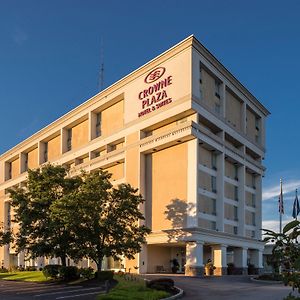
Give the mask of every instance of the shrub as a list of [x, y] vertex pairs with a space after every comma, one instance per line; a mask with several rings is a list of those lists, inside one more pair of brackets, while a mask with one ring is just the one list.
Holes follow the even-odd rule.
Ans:
[[158, 278], [160, 279], [155, 279], [150, 281], [146, 283], [147, 287], [154, 289], [168, 291], [174, 287], [174, 280], [173, 280], [169, 278]]
[[35, 271], [38, 269], [34, 266], [27, 266], [25, 269], [25, 271]]
[[79, 270], [81, 277], [85, 278], [86, 279], [90, 279], [94, 278], [95, 274], [94, 276], [94, 272], [93, 268], [89, 267], [87, 268], [82, 268]]
[[8, 269], [3, 267], [0, 268], [0, 273], [8, 273]]
[[101, 271], [99, 272], [95, 272], [95, 278], [100, 281], [112, 280], [114, 275], [114, 271]]
[[43, 273], [46, 278], [48, 278], [48, 277], [56, 279], [57, 278], [59, 274], [59, 269], [63, 266], [59, 265], [46, 265], [43, 269]]
[[262, 274], [258, 276], [257, 279], [262, 280], [277, 281], [282, 281], [283, 278], [282, 277], [280, 274]]
[[79, 276], [79, 271], [77, 267], [75, 266], [62, 266], [59, 268], [59, 272], [58, 276], [63, 280], [68, 281], [77, 279], [81, 276]]

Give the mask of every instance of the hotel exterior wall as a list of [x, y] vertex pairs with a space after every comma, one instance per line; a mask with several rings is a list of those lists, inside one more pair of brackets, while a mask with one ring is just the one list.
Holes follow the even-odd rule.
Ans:
[[[147, 184], [146, 189], [149, 190], [148, 194], [151, 193], [151, 197], [146, 197], [146, 201], [151, 201], [152, 207], [151, 211], [152, 219], [151, 227], [152, 231], [157, 231], [165, 229], [169, 229], [186, 227], [186, 216], [181, 214], [186, 211], [187, 193], [187, 143], [184, 143], [147, 155], [147, 168], [152, 179], [148, 178], [151, 184]], [[172, 215], [172, 211], [176, 213], [175, 209], [178, 209], [177, 213], [181, 216]]]
[[[39, 163], [44, 163], [43, 154], [47, 142], [48, 154], [48, 161], [66, 165], [70, 170], [70, 175], [78, 173], [81, 168], [89, 171], [100, 167], [112, 171], [114, 184], [128, 182], [139, 189], [146, 199], [146, 205], [141, 207], [146, 216], [146, 224], [152, 226], [153, 232], [148, 238], [148, 244], [175, 243], [182, 242], [179, 237], [172, 240], [164, 230], [169, 229], [171, 225], [164, 213], [170, 200], [178, 198], [190, 208], [187, 213], [185, 241], [198, 239], [200, 243], [224, 243], [258, 249], [262, 246], [258, 241], [260, 235], [259, 228], [261, 220], [261, 177], [264, 171], [261, 161], [264, 156], [264, 119], [268, 113], [261, 104], [234, 79], [194, 38], [190, 37], [181, 43], [97, 95], [4, 154], [0, 158], [1, 175], [0, 190], [19, 184], [26, 180], [26, 172], [19, 175], [19, 168], [24, 158], [21, 154], [38, 147]], [[241, 101], [241, 125], [239, 130], [226, 121], [226, 116], [230, 115], [225, 91], [230, 89]], [[139, 273], [154, 268], [150, 261], [151, 253], [146, 246], [133, 260], [126, 260], [126, 268], [139, 266]], [[247, 135], [246, 125], [252, 126], [253, 122], [246, 123], [246, 109], [260, 116], [261, 136], [259, 143]], [[224, 197], [224, 187], [227, 183], [238, 188], [239, 202]], [[238, 206], [238, 220], [226, 220], [224, 213], [225, 205]], [[254, 208], [245, 208], [245, 191], [255, 193], [258, 205]], [[238, 165], [238, 181], [232, 178], [232, 170], [227, 173], [225, 163], [227, 159]], [[246, 171], [254, 173], [257, 186], [255, 190], [245, 185]], [[158, 69], [164, 74], [158, 81], [146, 82], [150, 72]], [[198, 209], [201, 195], [216, 201], [215, 210], [211, 204]], [[256, 227], [245, 224], [245, 215], [255, 211], [255, 221]], [[14, 162], [11, 179], [6, 176], [7, 170], [6, 165], [21, 157], [21, 161]], [[97, 137], [96, 132], [97, 113], [101, 112], [101, 136]], [[72, 128], [72, 149], [67, 151], [68, 128]], [[246, 238], [249, 231], [256, 232], [255, 238]], [[218, 82], [219, 98], [211, 89], [215, 89]], [[203, 66], [205, 72], [202, 79], [199, 67]], [[2, 195], [1, 201], [8, 200], [7, 196]], [[160, 94], [154, 93], [153, 89], [159, 89]], [[163, 85], [162, 89], [157, 84], [161, 81]], [[216, 111], [215, 103], [221, 105]], [[201, 99], [201, 84], [204, 92]], [[7, 263], [9, 259], [3, 254], [4, 259]], [[215, 160], [213, 166], [212, 159], [213, 155]], [[235, 234], [235, 226], [239, 230]], [[162, 106], [155, 105], [163, 102]], [[152, 164], [149, 168], [149, 159]], [[0, 252], [5, 252], [3, 247]], [[161, 90], [165, 90], [164, 96]], [[206, 150], [202, 151], [204, 145]]]

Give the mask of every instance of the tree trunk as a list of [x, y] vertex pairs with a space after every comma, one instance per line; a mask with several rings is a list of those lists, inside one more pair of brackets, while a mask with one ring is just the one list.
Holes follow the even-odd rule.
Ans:
[[63, 255], [60, 257], [61, 259], [62, 266], [66, 267], [66, 255]]
[[97, 272], [101, 272], [102, 268], [102, 258], [98, 260], [100, 261], [97, 262]]

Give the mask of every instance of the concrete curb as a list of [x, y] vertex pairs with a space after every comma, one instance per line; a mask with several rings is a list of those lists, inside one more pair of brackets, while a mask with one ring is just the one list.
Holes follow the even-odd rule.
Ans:
[[176, 294], [166, 298], [161, 299], [163, 300], [169, 300], [178, 299], [182, 297], [184, 292], [183, 290], [175, 286], [173, 287], [176, 288], [179, 292]]
[[251, 281], [259, 283], [275, 284], [283, 284], [283, 283], [282, 281], [278, 281], [262, 280], [256, 279], [252, 277], [253, 278], [250, 278]]

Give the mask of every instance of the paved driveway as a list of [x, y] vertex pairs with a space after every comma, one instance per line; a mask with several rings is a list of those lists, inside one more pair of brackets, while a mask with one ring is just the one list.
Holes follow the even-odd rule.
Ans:
[[[250, 277], [246, 276], [234, 276], [212, 277], [196, 278], [180, 276], [171, 276], [163, 275], [159, 277], [166, 276], [174, 279], [175, 285], [183, 289], [185, 292], [184, 300], [236, 300], [240, 299], [245, 300], [282, 300], [291, 291], [291, 287], [286, 287], [282, 284], [271, 284], [251, 281]], [[147, 275], [148, 280], [149, 279], [158, 277], [157, 275]]]
[[104, 290], [103, 286], [95, 285], [97, 284], [85, 285], [76, 285], [72, 286], [64, 285], [53, 283], [34, 283], [24, 282], [10, 281], [0, 280], [0, 300], [52, 300], [56, 299], [65, 300], [81, 299], [88, 300], [92, 300], [96, 299], [97, 294], [102, 293]]

